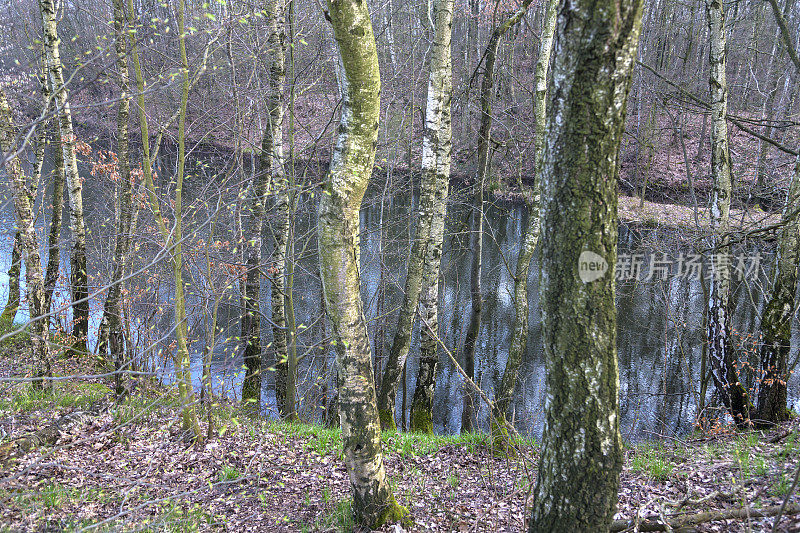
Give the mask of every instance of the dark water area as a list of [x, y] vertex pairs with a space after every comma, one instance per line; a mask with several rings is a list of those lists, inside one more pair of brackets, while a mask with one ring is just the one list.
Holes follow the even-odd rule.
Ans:
[[[707, 243], [674, 229], [620, 225], [618, 271], [623, 278], [632, 272], [622, 263], [636, 257], [643, 266], [638, 279], [621, 279], [617, 285], [618, 337], [622, 437], [631, 441], [678, 435], [690, 431], [697, 414], [704, 333], [703, 318], [705, 303], [703, 276], [678, 275], [679, 262], [705, 248]], [[194, 164], [186, 183], [184, 232], [192, 238], [186, 245], [187, 308], [193, 352], [193, 378], [199, 387], [204, 348], [213, 343], [212, 379], [215, 393], [238, 398], [243, 377], [239, 331], [240, 305], [236, 278], [204, 275], [204, 242], [235, 241], [236, 184], [225, 183], [206, 165]], [[361, 265], [362, 297], [375, 359], [379, 365], [389, 353], [404, 284], [410, 239], [413, 235], [416, 197], [410, 181], [385, 176], [372, 182], [361, 211]], [[308, 419], [320, 418], [321, 395], [333, 390], [334, 351], [326, 324], [317, 262], [315, 224], [318, 193], [312, 189], [301, 194], [294, 225], [296, 259], [293, 291], [297, 328], [299, 414]], [[513, 272], [527, 216], [524, 206], [498, 201], [486, 209], [483, 266], [484, 307], [475, 368], [475, 381], [491, 396], [502, 375], [513, 325]], [[158, 374], [167, 382], [171, 379], [172, 278], [166, 260], [151, 264], [159, 245], [148, 207], [143, 203], [139, 213], [129, 288], [133, 296], [127, 311], [136, 355], [158, 365]], [[465, 191], [454, 185], [449, 204], [440, 289], [440, 336], [450, 351], [459, 357], [470, 314], [469, 273], [471, 254], [469, 246], [471, 205]], [[738, 244], [730, 261], [745, 257], [750, 267], [758, 256], [761, 266], [734, 279], [732, 296], [734, 339], [740, 358], [756, 368], [755, 343], [774, 250], [763, 243]], [[542, 430], [545, 396], [545, 376], [539, 307], [539, 252], [531, 265], [528, 289], [530, 306], [529, 337], [513, 405], [515, 425], [523, 432], [538, 436]], [[96, 288], [108, 279], [113, 243], [115, 199], [113, 185], [89, 174], [86, 165], [85, 197], [90, 278]], [[459, 432], [464, 384], [447, 357], [442, 352], [438, 368], [433, 420], [437, 433]], [[0, 301], [5, 302], [14, 224], [8, 186], [3, 180], [0, 247]], [[271, 367], [270, 286], [264, 278], [261, 292], [262, 334], [265, 368]], [[404, 388], [409, 408], [417, 375], [418, 325], [411, 344], [405, 385], [397, 402], [399, 421]], [[263, 383], [264, 413], [274, 417], [275, 405], [272, 372], [265, 371]], [[234, 246], [210, 254], [218, 266], [238, 262]], [[265, 263], [269, 263], [272, 247], [268, 214], [263, 238]], [[63, 231], [62, 274], [67, 280], [69, 231]], [[793, 375], [789, 385], [790, 407], [799, 400], [800, 384]], [[209, 336], [210, 311], [217, 300], [219, 313], [216, 334]], [[102, 298], [93, 301], [93, 336], [102, 310]], [[478, 405], [479, 426], [488, 428], [486, 406]], [[650, 269], [659, 262], [671, 264], [670, 274]], [[40, 228], [51, 217], [47, 206], [37, 218]], [[68, 303], [68, 292], [61, 290], [57, 302]], [[162, 175], [169, 175], [170, 165], [162, 162]], [[797, 360], [796, 341], [789, 363]], [[25, 319], [24, 308], [17, 316], [17, 321]]]

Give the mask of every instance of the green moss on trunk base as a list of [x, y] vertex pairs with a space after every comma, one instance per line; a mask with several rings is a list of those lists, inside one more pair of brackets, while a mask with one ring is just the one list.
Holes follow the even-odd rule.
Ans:
[[412, 404], [412, 410], [410, 414], [410, 431], [415, 432], [429, 434], [433, 433], [432, 415], [430, 411], [426, 409], [414, 409]]
[[396, 431], [397, 429], [396, 423], [392, 412], [386, 410], [380, 409], [379, 414], [381, 429], [383, 431]]
[[504, 417], [495, 417], [491, 423], [492, 449], [493, 456], [501, 457], [514, 458], [517, 456], [515, 448], [512, 446], [511, 437], [508, 430], [506, 421]]
[[390, 502], [382, 512], [378, 516], [375, 522], [371, 525], [371, 529], [377, 529], [387, 524], [401, 523], [405, 528], [413, 524], [409, 510], [405, 507], [398, 504], [394, 498], [391, 498]]

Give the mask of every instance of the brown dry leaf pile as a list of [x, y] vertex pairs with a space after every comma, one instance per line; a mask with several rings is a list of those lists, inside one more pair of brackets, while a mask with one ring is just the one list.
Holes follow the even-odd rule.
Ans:
[[[341, 447], [336, 431], [299, 425], [276, 424], [239, 418], [233, 405], [220, 405], [212, 437], [199, 445], [188, 444], [178, 428], [178, 408], [169, 390], [142, 385], [123, 406], [112, 408], [72, 434], [64, 435], [55, 447], [37, 449], [15, 464], [3, 466], [0, 475], [0, 531], [113, 530], [346, 531], [348, 527], [348, 478], [339, 454]], [[788, 489], [800, 458], [800, 433], [794, 423], [767, 433], [729, 434], [627, 447], [617, 518], [683, 513], [779, 504]], [[523, 445], [516, 459], [492, 456], [484, 437], [431, 441], [399, 433], [385, 437], [386, 465], [398, 500], [409, 507], [415, 523], [409, 528], [388, 525], [383, 531], [522, 531], [526, 524], [537, 457], [535, 445]], [[0, 424], [8, 439], [36, 429], [71, 409], [44, 402], [25, 412], [7, 402], [0, 405]], [[698, 531], [763, 531], [771, 528], [772, 518], [703, 524]], [[779, 531], [800, 531], [800, 517], [784, 517]], [[6, 382], [2, 395], [19, 399], [22, 394]], [[0, 370], [13, 373], [12, 365], [2, 364]], [[92, 392], [106, 387], [94, 382]]]

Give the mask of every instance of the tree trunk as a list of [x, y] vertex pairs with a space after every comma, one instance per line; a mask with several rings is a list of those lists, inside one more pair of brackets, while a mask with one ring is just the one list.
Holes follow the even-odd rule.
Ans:
[[181, 68], [181, 86], [178, 129], [178, 170], [176, 175], [174, 208], [175, 218], [173, 231], [167, 228], [166, 221], [162, 213], [153, 178], [148, 125], [146, 116], [144, 99], [145, 87], [141, 62], [135, 38], [135, 32], [133, 0], [128, 0], [128, 35], [137, 85], [137, 103], [143, 152], [143, 174], [150, 204], [159, 231], [164, 241], [164, 248], [171, 251], [171, 264], [173, 271], [175, 286], [174, 313], [177, 348], [173, 356], [175, 377], [182, 404], [182, 421], [184, 430], [191, 430], [196, 440], [201, 441], [203, 436], [196, 413], [190, 370], [190, 357], [188, 345], [188, 330], [186, 318], [182, 258], [182, 195], [185, 166], [185, 133], [189, 86], [189, 67], [186, 52], [184, 15], [185, 9], [185, 0], [180, 0], [178, 6], [178, 21]]
[[343, 100], [338, 136], [320, 200], [318, 216], [318, 234], [321, 276], [325, 297], [325, 306], [332, 325], [336, 343], [339, 390], [339, 416], [342, 434], [344, 455], [353, 493], [353, 506], [356, 522], [373, 529], [402, 518], [408, 513], [396, 503], [384, 469], [380, 426], [374, 385], [371, 353], [360, 292], [359, 261], [359, 210], [373, 168], [380, 110], [380, 78], [375, 40], [366, 3], [356, 0], [341, 0], [327, 4], [344, 71], [342, 82]]
[[119, 208], [119, 215], [113, 261], [112, 277], [104, 307], [103, 321], [107, 323], [110, 358], [115, 370], [116, 393], [119, 398], [123, 393], [123, 382], [121, 373], [124, 362], [124, 334], [121, 299], [122, 293], [122, 283], [129, 249], [133, 208], [132, 203], [132, 188], [129, 147], [129, 129], [130, 105], [128, 63], [126, 39], [128, 31], [124, 11], [123, 0], [112, 0], [114, 21], [115, 49], [120, 90], [117, 114], [117, 158], [120, 177]]
[[[478, 165], [475, 182], [472, 217], [472, 256], [470, 280], [472, 310], [465, 338], [463, 351], [465, 364], [464, 368], [470, 379], [474, 380], [475, 353], [477, 340], [479, 334], [482, 309], [482, 290], [481, 285], [483, 238], [484, 192], [490, 172], [490, 162], [492, 115], [492, 101], [494, 94], [494, 71], [500, 39], [511, 27], [520, 21], [526, 12], [532, 0], [524, 0], [520, 9], [494, 30], [484, 53], [485, 64], [481, 87], [480, 101], [481, 105], [481, 119], [478, 140]], [[462, 417], [462, 432], [472, 432], [475, 428], [475, 399], [471, 391], [465, 390]]]
[[287, 206], [286, 211], [287, 225], [286, 229], [287, 243], [285, 257], [285, 306], [287, 349], [287, 374], [286, 403], [288, 407], [287, 418], [292, 419], [299, 418], [297, 411], [297, 328], [293, 294], [294, 284], [294, 274], [296, 266], [295, 243], [296, 217], [299, 198], [296, 186], [294, 130], [295, 124], [296, 83], [295, 74], [295, 45], [296, 41], [295, 22], [295, 5], [294, 0], [289, 1], [287, 26], [289, 31], [289, 70], [288, 74], [290, 82], [289, 95], [289, 108], [288, 137], [289, 151], [288, 176], [285, 180], [288, 189], [286, 197]]
[[[59, 149], [53, 149], [53, 158], [51, 212], [51, 218], [48, 231], [48, 259], [46, 267], [44, 280], [45, 292], [45, 313], [50, 314], [52, 299], [59, 276], [60, 266], [60, 242], [63, 214], [65, 174], [63, 151]], [[54, 146], [61, 146], [60, 129], [53, 123], [52, 128]], [[53, 322], [51, 317], [48, 322]]]
[[[710, 74], [709, 83], [711, 98], [711, 170], [713, 182], [711, 221], [713, 231], [712, 246], [718, 257], [730, 256], [729, 232], [729, 216], [732, 190], [731, 169], [726, 119], [728, 96], [726, 73], [726, 54], [725, 19], [721, 0], [706, 0], [706, 8], [711, 39], [709, 51]], [[747, 392], [741, 383], [734, 362], [734, 355], [730, 337], [730, 285], [731, 277], [729, 261], [712, 261], [709, 285], [709, 317], [707, 331], [712, 378], [723, 402], [737, 424], [743, 424], [749, 417], [749, 401]]]
[[441, 0], [436, 7], [436, 34], [431, 58], [423, 140], [421, 192], [419, 202], [416, 233], [409, 258], [403, 303], [398, 318], [398, 322], [390, 353], [384, 369], [378, 403], [382, 429], [397, 429], [394, 417], [398, 383], [402, 371], [405, 366], [411, 340], [414, 318], [418, 307], [429, 250], [432, 246], [432, 229], [439, 202], [443, 200], [441, 190], [445, 189], [444, 201], [448, 184], [451, 146], [450, 101], [452, 93], [452, 74], [450, 45], [452, 28], [452, 6], [449, 0]]
[[59, 50], [60, 40], [58, 36], [54, 0], [39, 0], [40, 9], [44, 31], [44, 39], [46, 66], [49, 89], [55, 96], [54, 101], [66, 174], [70, 212], [70, 230], [72, 241], [72, 247], [70, 259], [73, 320], [73, 331], [74, 343], [71, 348], [71, 354], [84, 355], [88, 353], [87, 340], [89, 315], [88, 284], [86, 265], [86, 246], [82, 191], [82, 181], [79, 174], [75, 150], [76, 139], [74, 134], [67, 89], [65, 85]]
[[[37, 234], [34, 226], [35, 216], [35, 184], [26, 180], [19, 157], [15, 155], [5, 162], [5, 169], [12, 182], [17, 226], [26, 269], [26, 286], [30, 317], [28, 326], [34, 363], [34, 388], [40, 389], [51, 386], [47, 378], [52, 377], [48, 351], [48, 337], [49, 329], [44, 310], [44, 287]], [[11, 110], [4, 92], [0, 88], [0, 149], [3, 155], [14, 153], [17, 149]]]
[[528, 282], [530, 263], [538, 241], [540, 229], [539, 210], [539, 188], [547, 123], [547, 97], [548, 73], [557, 17], [558, 0], [550, 0], [547, 5], [542, 27], [542, 35], [539, 55], [535, 68], [533, 109], [535, 121], [534, 142], [534, 186], [532, 191], [525, 191], [526, 205], [528, 212], [528, 220], [517, 262], [514, 283], [515, 318], [506, 365], [500, 386], [496, 392], [495, 409], [493, 415], [496, 420], [492, 426], [495, 448], [499, 450], [507, 450], [510, 444], [507, 429], [507, 417], [518, 379], [518, 373], [527, 344], [529, 307], [528, 300]]
[[[761, 383], [759, 388], [757, 417], [760, 424], [768, 424], [786, 421], [790, 415], [787, 409], [787, 381], [789, 377], [787, 360], [791, 345], [791, 325], [795, 310], [795, 297], [798, 279], [798, 263], [800, 256], [800, 219], [797, 212], [798, 200], [800, 196], [800, 158], [798, 156], [783, 215], [783, 226], [780, 232], [776, 261], [772, 294], [764, 309], [761, 322], [762, 342], [760, 350]], [[775, 0], [771, 0], [770, 3], [778, 23], [782, 38], [794, 65], [796, 74], [800, 74], [800, 59], [790, 37], [785, 17], [792, 2], [786, 2], [782, 15]]]
[[262, 142], [262, 156], [270, 159], [268, 166], [273, 187], [276, 216], [276, 224], [273, 228], [274, 242], [273, 262], [268, 269], [271, 286], [271, 311], [273, 335], [273, 345], [276, 363], [276, 396], [280, 414], [285, 418], [296, 418], [295, 399], [288, 396], [293, 396], [294, 386], [294, 376], [289, 376], [289, 366], [287, 346], [286, 311], [286, 255], [290, 224], [288, 184], [284, 170], [282, 130], [283, 122], [283, 89], [285, 82], [285, 50], [286, 46], [284, 5], [282, 0], [277, 0], [271, 5], [269, 47], [271, 51], [270, 64], [270, 83], [267, 102], [270, 124]]
[[0, 317], [0, 324], [11, 326], [19, 308], [20, 302], [21, 249], [21, 235], [18, 228], [14, 233], [11, 257], [11, 264], [8, 271], [8, 285], [9, 289], [7, 302]]
[[185, 305], [182, 245], [183, 236], [182, 197], [186, 155], [185, 143], [186, 135], [186, 117], [189, 88], [189, 68], [186, 47], [186, 36], [184, 20], [185, 0], [180, 0], [178, 11], [178, 26], [182, 79], [178, 131], [178, 164], [175, 189], [173, 241], [172, 258], [175, 286], [175, 315], [177, 350], [174, 357], [177, 383], [182, 401], [184, 402], [182, 416], [183, 430], [192, 432], [196, 440], [200, 441], [203, 437], [195, 410], [191, 377], [187, 319]]
[[[761, 117], [766, 124], [763, 132], [766, 137], [772, 137], [773, 130], [772, 125], [775, 114], [775, 101], [779, 92], [779, 83], [782, 73], [779, 73], [779, 56], [782, 55], [780, 36], [779, 29], [774, 37], [769, 64], [766, 75], [766, 82], [768, 89], [767, 97], [763, 103]], [[758, 156], [756, 164], [756, 176], [755, 193], [757, 197], [761, 197], [766, 191], [764, 190], [767, 182], [767, 159], [769, 143], [765, 142], [763, 139], [759, 139], [759, 145]]]
[[[542, 245], [541, 302], [546, 369], [547, 403], [540, 464], [529, 531], [608, 531], [616, 506], [623, 447], [619, 430], [619, 379], [617, 355], [614, 265], [617, 254], [618, 222], [616, 189], [619, 170], [619, 147], [623, 132], [627, 98], [641, 25], [642, 0], [602, 1], [576, 0], [560, 5], [553, 71], [552, 102], [542, 173]], [[611, 271], [582, 271], [588, 262]]]
[[795, 299], [798, 277], [797, 269], [800, 258], [800, 224], [796, 212], [800, 195], [800, 158], [798, 158], [784, 213], [785, 224], [781, 230], [776, 261], [772, 294], [764, 309], [761, 324], [762, 342], [760, 348], [760, 359], [761, 375], [758, 397], [757, 419], [759, 424], [771, 424], [786, 421], [789, 417], [787, 406], [787, 381], [789, 377], [787, 360], [791, 346], [791, 328], [795, 307]]
[[283, 117], [282, 94], [285, 77], [285, 21], [284, 4], [282, 0], [274, 0], [269, 3], [267, 11], [268, 39], [268, 66], [270, 76], [266, 102], [269, 122], [263, 134], [261, 152], [258, 162], [259, 170], [251, 186], [249, 212], [245, 214], [243, 234], [245, 241], [247, 270], [243, 290], [245, 310], [242, 320], [242, 336], [245, 341], [244, 359], [246, 368], [246, 374], [242, 392], [242, 402], [254, 404], [249, 406], [256, 413], [260, 411], [262, 352], [260, 334], [261, 327], [259, 306], [260, 294], [262, 231], [268, 193], [274, 184], [280, 221], [275, 232], [275, 260], [268, 270], [272, 288], [273, 345], [276, 359], [275, 392], [280, 415], [285, 415], [286, 336], [284, 302], [284, 283], [286, 246], [284, 220], [288, 221], [288, 202], [284, 202], [286, 189], [283, 167], [282, 134]]
[[452, 119], [451, 112], [452, 82], [452, 53], [451, 44], [452, 34], [453, 0], [438, 0], [435, 7], [435, 35], [430, 62], [428, 92], [423, 140], [422, 169], [424, 182], [431, 181], [432, 203], [432, 214], [423, 268], [422, 286], [419, 298], [420, 330], [420, 355], [419, 370], [410, 410], [410, 431], [432, 433], [432, 403], [435, 390], [438, 339], [438, 285], [443, 243], [452, 151]]

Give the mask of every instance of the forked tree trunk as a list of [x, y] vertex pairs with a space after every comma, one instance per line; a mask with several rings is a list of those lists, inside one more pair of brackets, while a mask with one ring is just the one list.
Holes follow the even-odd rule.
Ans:
[[272, 286], [272, 304], [273, 342], [276, 360], [275, 389], [279, 412], [286, 415], [286, 334], [284, 304], [286, 236], [288, 229], [288, 201], [286, 197], [286, 183], [283, 167], [282, 133], [283, 115], [282, 94], [285, 78], [285, 13], [283, 0], [270, 0], [267, 11], [267, 24], [269, 28], [268, 47], [269, 88], [266, 101], [269, 122], [262, 138], [262, 150], [258, 161], [259, 169], [251, 186], [248, 210], [243, 216], [247, 271], [243, 289], [245, 310], [242, 320], [242, 336], [245, 342], [244, 358], [246, 374], [242, 392], [242, 401], [250, 404], [256, 413], [260, 410], [262, 354], [260, 335], [261, 330], [259, 305], [260, 293], [262, 233], [267, 197], [271, 187], [275, 187], [280, 221], [275, 231], [275, 260], [269, 269], [269, 276]]
[[[614, 265], [617, 257], [618, 220], [616, 191], [619, 169], [619, 148], [624, 128], [626, 103], [640, 32], [643, 0], [573, 0], [560, 4], [553, 70], [552, 101], [542, 175], [542, 245], [541, 302], [546, 369], [547, 403], [539, 469], [530, 524], [530, 532], [608, 531], [616, 505], [622, 459], [622, 444], [619, 429], [619, 378], [617, 354]], [[607, 265], [608, 271], [595, 280], [579, 269], [581, 261]]]
[[451, 98], [452, 94], [452, 53], [451, 44], [452, 34], [453, 0], [437, 0], [435, 7], [435, 36], [430, 60], [428, 94], [425, 115], [425, 128], [423, 138], [422, 166], [423, 182], [428, 184], [428, 193], [432, 195], [431, 201], [432, 213], [427, 245], [422, 270], [421, 290], [419, 298], [420, 334], [420, 353], [419, 370], [410, 410], [410, 431], [432, 433], [432, 405], [435, 388], [436, 368], [438, 360], [438, 297], [439, 273], [442, 253], [450, 173], [452, 146]]
[[318, 219], [318, 236], [321, 276], [325, 297], [325, 306], [330, 319], [336, 344], [339, 391], [339, 416], [342, 434], [344, 457], [353, 493], [353, 510], [358, 523], [373, 528], [401, 519], [407, 512], [396, 503], [384, 468], [380, 427], [373, 376], [372, 359], [360, 291], [359, 262], [359, 210], [373, 168], [380, 110], [380, 78], [376, 46], [367, 4], [359, 0], [340, 0], [327, 3], [344, 73], [342, 81], [343, 101], [337, 140], [319, 204]]
[[196, 414], [193, 387], [191, 379], [188, 326], [185, 304], [185, 288], [183, 280], [183, 265], [182, 242], [183, 238], [182, 197], [186, 155], [185, 141], [186, 137], [186, 118], [189, 89], [189, 67], [186, 47], [185, 14], [185, 0], [180, 0], [178, 8], [178, 24], [181, 67], [181, 86], [178, 131], [178, 162], [175, 183], [174, 220], [172, 247], [172, 262], [175, 285], [175, 319], [177, 348], [174, 358], [177, 382], [183, 404], [182, 419], [183, 429], [192, 432], [196, 440], [201, 441], [203, 437]]
[[[713, 181], [712, 204], [711, 208], [712, 242], [714, 253], [719, 257], [730, 256], [730, 247], [728, 233], [732, 188], [731, 169], [726, 119], [728, 96], [726, 73], [726, 31], [722, 0], [706, 0], [706, 8], [711, 39], [709, 51], [710, 74], [709, 83], [711, 98], [711, 170]], [[713, 380], [723, 402], [738, 425], [749, 419], [750, 403], [747, 392], [741, 382], [735, 367], [734, 355], [730, 335], [730, 292], [731, 276], [730, 261], [712, 261], [709, 290], [707, 340], [709, 344], [709, 358]]]
[[55, 96], [53, 102], [55, 107], [66, 174], [70, 212], [70, 229], [72, 244], [70, 259], [71, 276], [70, 281], [72, 299], [74, 343], [71, 348], [72, 354], [83, 355], [88, 354], [87, 341], [89, 315], [88, 284], [86, 261], [86, 246], [82, 191], [82, 182], [78, 170], [75, 148], [76, 140], [73, 130], [72, 119], [59, 51], [60, 40], [58, 34], [54, 0], [40, 0], [39, 4], [44, 32], [45, 59], [49, 89]]
[[452, 90], [450, 47], [452, 19], [452, 7], [447, 0], [441, 0], [436, 7], [436, 32], [431, 59], [423, 141], [421, 190], [418, 209], [416, 233], [409, 258], [403, 303], [399, 313], [397, 326], [392, 345], [384, 370], [378, 402], [382, 429], [396, 429], [395, 416], [395, 404], [399, 379], [405, 366], [411, 340], [414, 318], [416, 314], [428, 259], [436, 260], [427, 253], [432, 246], [432, 229], [442, 197], [441, 189], [445, 189], [444, 198], [448, 186], [451, 144], [450, 119], [449, 107]]
[[517, 261], [514, 279], [514, 293], [515, 317], [506, 365], [500, 385], [496, 393], [494, 420], [492, 426], [495, 450], [509, 450], [509, 436], [507, 430], [507, 417], [517, 383], [519, 370], [527, 344], [529, 307], [528, 300], [528, 280], [531, 260], [538, 242], [540, 227], [539, 213], [540, 183], [546, 131], [548, 70], [552, 51], [559, 0], [548, 0], [542, 26], [541, 42], [538, 60], [535, 67], [533, 108], [535, 121], [534, 142], [534, 190], [524, 191], [528, 216], [528, 220]]
[[20, 243], [24, 257], [26, 276], [26, 285], [30, 319], [28, 327], [30, 334], [30, 340], [34, 362], [34, 388], [40, 389], [51, 386], [47, 378], [52, 377], [48, 351], [48, 337], [49, 329], [44, 310], [44, 287], [37, 234], [34, 226], [35, 216], [34, 204], [35, 200], [35, 183], [26, 180], [19, 157], [15, 155], [11, 157], [17, 148], [11, 110], [4, 92], [0, 88], [0, 158], [10, 157], [4, 165], [13, 185], [15, 210]]

